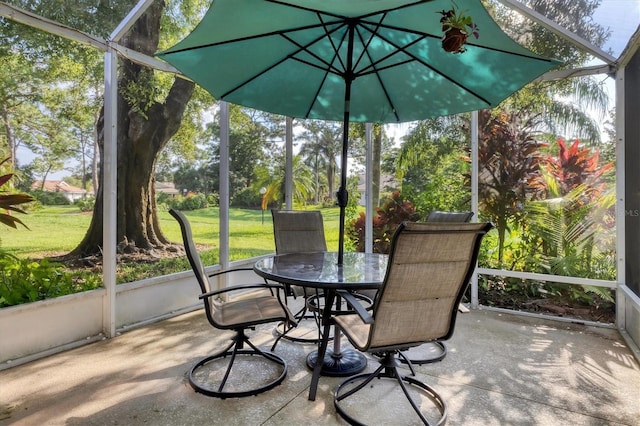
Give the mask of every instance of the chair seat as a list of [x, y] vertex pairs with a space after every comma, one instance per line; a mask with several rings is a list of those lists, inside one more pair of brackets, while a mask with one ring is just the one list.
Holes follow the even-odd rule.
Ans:
[[231, 301], [223, 303], [211, 314], [220, 328], [227, 329], [235, 329], [246, 326], [285, 320], [289, 315], [282, 308], [281, 304], [275, 296], [262, 296], [249, 299]]
[[358, 349], [362, 351], [366, 348], [371, 326], [372, 325], [364, 323], [360, 316], [356, 314], [350, 314], [346, 315], [340, 315], [335, 317], [335, 321], [340, 327], [347, 336], [353, 345]]

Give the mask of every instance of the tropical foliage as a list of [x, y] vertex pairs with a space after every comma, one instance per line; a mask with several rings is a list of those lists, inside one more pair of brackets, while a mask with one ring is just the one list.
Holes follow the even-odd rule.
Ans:
[[38, 262], [27, 259], [20, 259], [13, 255], [0, 249], [0, 308], [14, 305], [42, 300], [97, 288], [102, 285], [102, 280], [99, 275], [91, 273], [73, 275], [64, 269], [64, 265], [44, 259]]
[[470, 199], [471, 195], [469, 181], [470, 167], [467, 161], [469, 148], [468, 121], [463, 115], [452, 117], [443, 117], [423, 121], [417, 124], [407, 136], [397, 155], [395, 166], [395, 175], [402, 184], [402, 195], [414, 205], [421, 219], [425, 219], [432, 210], [446, 210], [453, 211], [470, 210]]
[[521, 111], [494, 111], [484, 110], [480, 112], [479, 146], [478, 150], [479, 178], [479, 195], [481, 208], [486, 218], [494, 222], [498, 232], [498, 260], [503, 261], [505, 238], [510, 223], [522, 223], [524, 216], [523, 206], [529, 200], [535, 198], [536, 190], [531, 184], [539, 177], [542, 158], [541, 149], [547, 145], [536, 139], [535, 127], [528, 118], [521, 117]]
[[[404, 221], [417, 221], [418, 215], [412, 203], [402, 198], [400, 192], [396, 191], [388, 198], [382, 201], [381, 206], [376, 208], [375, 216], [373, 218], [373, 252], [380, 253], [389, 253], [391, 240], [396, 229]], [[347, 231], [350, 238], [354, 243], [356, 251], [365, 252], [365, 231], [366, 215], [362, 211], [357, 218], [350, 223]]]
[[[26, 194], [14, 193], [8, 188], [10, 181], [14, 175], [13, 173], [9, 173], [0, 175], [0, 223], [17, 229], [18, 224], [28, 228], [20, 219], [10, 214], [11, 212], [26, 213], [24, 210], [16, 206], [32, 202], [34, 198]], [[0, 161], [0, 170], [2, 170], [2, 165], [8, 163], [9, 159], [9, 158]]]

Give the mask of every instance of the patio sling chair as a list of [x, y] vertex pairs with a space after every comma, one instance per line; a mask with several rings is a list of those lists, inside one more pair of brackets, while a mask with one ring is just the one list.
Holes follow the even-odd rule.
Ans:
[[[327, 251], [322, 214], [318, 211], [300, 211], [271, 209], [272, 214], [276, 254], [282, 254], [308, 252], [323, 252]], [[294, 297], [302, 296], [305, 300], [303, 306], [294, 316], [297, 322], [309, 319], [316, 319], [313, 315], [308, 314], [306, 298], [310, 296], [305, 288], [298, 286], [285, 285], [288, 294]], [[288, 340], [303, 343], [317, 343], [320, 339], [320, 329], [316, 327], [317, 335], [313, 337], [296, 336], [284, 333], [284, 323], [279, 323], [276, 327], [276, 333]]]
[[[300, 211], [271, 209], [272, 213], [276, 254], [316, 252], [326, 252], [327, 248], [321, 211]], [[283, 332], [283, 323], [276, 325], [276, 333], [283, 336], [287, 340], [304, 343], [317, 343], [321, 340], [319, 318], [307, 312], [311, 311], [315, 314], [321, 311], [322, 294], [309, 293], [306, 288], [284, 284], [288, 289], [288, 293], [295, 297], [300, 296], [304, 297], [305, 301], [302, 308], [293, 316], [298, 323], [304, 320], [313, 319], [316, 323], [317, 336], [311, 337], [297, 336]], [[371, 300], [366, 295], [357, 295], [363, 302], [371, 304]], [[345, 312], [341, 309], [336, 307], [340, 313]]]
[[[264, 392], [280, 384], [287, 374], [287, 364], [284, 359], [273, 353], [280, 337], [276, 339], [270, 351], [261, 350], [250, 341], [245, 331], [258, 325], [273, 322], [281, 322], [292, 326], [296, 324], [291, 313], [280, 297], [280, 291], [285, 289], [281, 285], [264, 283], [234, 285], [220, 290], [213, 290], [209, 279], [219, 275], [252, 271], [251, 267], [227, 270], [208, 275], [194, 244], [189, 222], [181, 212], [173, 209], [169, 212], [180, 224], [186, 254], [202, 292], [199, 298], [203, 300], [206, 315], [210, 324], [217, 329], [234, 331], [231, 343], [222, 350], [197, 362], [189, 372], [189, 383], [195, 391], [210, 396], [224, 398], [254, 395]], [[249, 376], [242, 368], [233, 368], [239, 356], [247, 357], [256, 355], [263, 357], [275, 370], [278, 376], [272, 380], [263, 370], [259, 376], [266, 376], [268, 381], [247, 389], [246, 383]], [[230, 357], [222, 378], [210, 379], [219, 373], [209, 371], [216, 366], [216, 362]], [[229, 301], [222, 301], [221, 298], [227, 298], [229, 292], [245, 292], [241, 296]], [[257, 295], [246, 291], [257, 289], [267, 290]], [[245, 350], [245, 343], [249, 348]]]
[[[447, 348], [444, 342], [439, 341], [435, 341], [423, 346], [420, 349], [416, 348], [408, 350], [401, 359], [404, 362], [410, 362], [419, 365], [430, 363], [438, 362], [445, 358], [447, 354]], [[466, 223], [470, 221], [474, 214], [473, 212], [455, 212], [437, 211], [435, 210], [430, 212], [426, 222], [462, 223]], [[418, 355], [418, 350], [422, 352], [422, 355]]]
[[[338, 386], [334, 394], [334, 404], [339, 415], [351, 424], [361, 424], [363, 420], [357, 420], [347, 411], [352, 411], [357, 402], [352, 400], [347, 404], [346, 399], [358, 392], [362, 392], [358, 401], [366, 401], [370, 408], [364, 411], [375, 416], [378, 405], [387, 410], [384, 404], [371, 404], [372, 397], [363, 393], [375, 392], [375, 387], [382, 386], [376, 378], [395, 379], [415, 412], [425, 424], [431, 424], [427, 418], [437, 418], [432, 424], [443, 424], [446, 419], [447, 411], [445, 401], [433, 388], [412, 376], [403, 376], [398, 370], [400, 351], [429, 342], [449, 339], [453, 333], [458, 307], [474, 270], [482, 237], [494, 226], [488, 223], [410, 223], [405, 222], [398, 227], [392, 239], [387, 272], [371, 313], [366, 310], [349, 294], [341, 294], [358, 313], [338, 316], [334, 320], [354, 347], [361, 351], [375, 354], [380, 364], [374, 372], [352, 376]], [[413, 366], [409, 363], [412, 375], [416, 376]], [[433, 404], [432, 409], [427, 409], [428, 403]], [[397, 406], [393, 410], [403, 409]]]

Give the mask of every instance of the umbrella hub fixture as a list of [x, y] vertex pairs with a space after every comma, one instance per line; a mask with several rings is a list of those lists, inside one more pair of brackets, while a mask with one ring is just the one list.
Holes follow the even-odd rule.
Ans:
[[348, 192], [346, 188], [342, 187], [340, 187], [337, 192], [336, 195], [338, 206], [342, 208], [347, 206], [348, 202]]

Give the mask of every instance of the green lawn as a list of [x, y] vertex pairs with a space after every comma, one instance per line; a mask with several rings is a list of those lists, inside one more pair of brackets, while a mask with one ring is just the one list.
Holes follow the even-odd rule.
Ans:
[[[20, 257], [37, 258], [63, 254], [75, 248], [84, 236], [91, 220], [91, 213], [81, 213], [75, 206], [49, 206], [20, 217], [30, 230], [21, 227], [16, 230], [6, 227], [0, 227], [0, 246]], [[270, 211], [264, 211], [264, 223], [262, 223], [262, 212], [258, 210], [239, 209], [231, 208], [230, 213], [230, 255], [233, 260], [274, 252], [273, 231]], [[219, 208], [208, 208], [200, 210], [184, 212], [191, 224], [195, 243], [217, 250], [219, 238]], [[339, 208], [322, 209], [325, 226], [325, 232], [329, 250], [337, 250], [338, 240]], [[162, 230], [169, 239], [176, 242], [181, 242], [180, 230], [176, 221], [166, 212], [160, 212], [159, 217]]]

